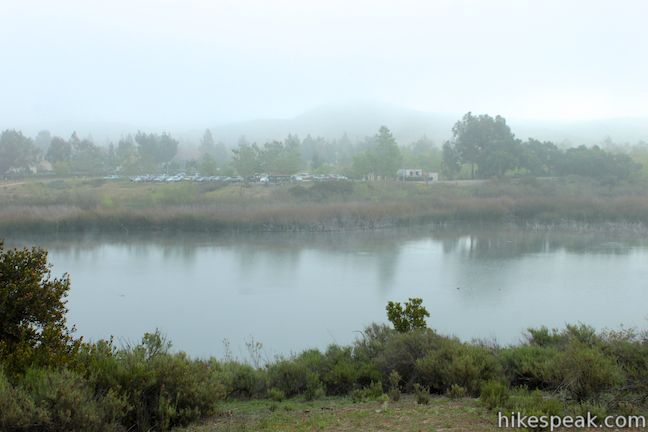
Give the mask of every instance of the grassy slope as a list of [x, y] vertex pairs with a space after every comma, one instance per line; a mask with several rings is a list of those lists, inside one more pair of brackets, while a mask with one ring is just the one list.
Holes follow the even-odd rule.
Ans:
[[[368, 432], [389, 431], [417, 432], [422, 431], [464, 431], [468, 432], [491, 431], [501, 431], [497, 426], [497, 414], [486, 409], [475, 399], [452, 400], [445, 397], [433, 396], [428, 405], [417, 405], [412, 395], [403, 395], [400, 401], [384, 403], [375, 401], [359, 403], [352, 403], [349, 398], [330, 398], [309, 402], [291, 400], [278, 403], [265, 400], [228, 402], [222, 406], [220, 415], [202, 424], [175, 430], [179, 432], [265, 431], [269, 432], [290, 431], [295, 432], [318, 431], [364, 431]], [[581, 431], [605, 431], [614, 429], [598, 428], [596, 429], [577, 429]], [[629, 432], [640, 429], [623, 429]]]
[[443, 397], [433, 397], [429, 405], [417, 405], [412, 396], [403, 396], [399, 402], [388, 402], [386, 406], [381, 402], [352, 403], [348, 398], [327, 399], [313, 402], [287, 401], [276, 403], [268, 401], [230, 402], [223, 406], [223, 414], [202, 425], [184, 429], [185, 432], [251, 431], [437, 431], [445, 430], [466, 431], [497, 431], [494, 415], [482, 408], [476, 400], [466, 399], [458, 401], [452, 401]]
[[343, 184], [287, 185], [281, 186], [200, 184], [196, 183], [161, 184], [139, 184], [126, 181], [107, 181], [99, 179], [74, 179], [56, 180], [28, 179], [21, 183], [0, 183], [0, 231], [39, 229], [43, 231], [96, 229], [111, 230], [151, 229], [210, 230], [330, 230], [356, 228], [368, 228], [436, 222], [462, 221], [471, 222], [512, 222], [554, 223], [569, 220], [584, 222], [615, 222], [648, 223], [648, 184], [638, 182], [611, 186], [577, 179], [546, 180], [514, 180], [499, 182], [424, 185], [383, 182]]

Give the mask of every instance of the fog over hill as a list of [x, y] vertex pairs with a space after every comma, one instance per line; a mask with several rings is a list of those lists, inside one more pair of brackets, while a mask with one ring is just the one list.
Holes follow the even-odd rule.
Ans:
[[[275, 139], [281, 139], [290, 134], [296, 134], [303, 138], [308, 134], [330, 138], [337, 138], [346, 133], [351, 139], [373, 135], [381, 125], [386, 125], [391, 129], [400, 144], [409, 144], [424, 135], [439, 143], [451, 137], [452, 125], [464, 115], [460, 113], [451, 114], [431, 113], [395, 106], [364, 104], [350, 104], [316, 108], [290, 119], [263, 119], [232, 123], [211, 128], [217, 139], [231, 145], [236, 143], [240, 136], [245, 136], [248, 141], [262, 142]], [[582, 121], [545, 121], [504, 116], [518, 138], [525, 139], [531, 137], [542, 140], [549, 140], [566, 145], [590, 145], [603, 143], [608, 137], [616, 143], [636, 143], [640, 141], [648, 141], [648, 118], [619, 118]], [[494, 116], [498, 113], [487, 113]]]
[[[306, 111], [292, 118], [265, 118], [227, 123], [215, 123], [191, 127], [166, 127], [162, 125], [140, 125], [124, 123], [94, 122], [61, 122], [43, 125], [28, 124], [24, 125], [3, 125], [2, 129], [11, 128], [21, 129], [25, 133], [32, 136], [42, 129], [48, 129], [55, 135], [67, 137], [75, 130], [81, 137], [91, 136], [98, 145], [119, 141], [120, 137], [142, 130], [149, 132], [169, 132], [183, 143], [196, 144], [206, 128], [210, 128], [216, 140], [224, 142], [227, 146], [235, 146], [243, 135], [249, 142], [263, 143], [267, 141], [284, 139], [288, 134], [295, 134], [302, 138], [308, 135], [325, 137], [331, 139], [339, 138], [345, 134], [353, 141], [375, 134], [381, 125], [385, 125], [391, 129], [400, 144], [406, 145], [425, 135], [439, 144], [450, 138], [453, 125], [464, 113], [431, 113], [397, 106], [371, 103], [354, 103], [323, 106]], [[557, 121], [524, 119], [502, 114], [518, 138], [525, 139], [531, 137], [542, 140], [550, 140], [566, 146], [602, 144], [608, 137], [617, 144], [627, 143], [648, 142], [648, 118], [616, 118], [581, 121]], [[487, 112], [493, 116], [499, 113]]]

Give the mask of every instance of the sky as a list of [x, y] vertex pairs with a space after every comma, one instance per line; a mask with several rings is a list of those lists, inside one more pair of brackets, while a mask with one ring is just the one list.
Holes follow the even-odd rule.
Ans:
[[648, 117], [648, 25], [648, 3], [644, 0], [583, 1], [579, 0], [507, 1], [429, 0], [425, 1], [337, 0], [108, 0], [0, 0], [0, 127], [67, 122], [107, 122], [133, 124], [140, 126], [202, 127], [258, 118], [288, 118], [315, 107], [360, 101], [396, 105], [428, 112], [457, 114], [469, 111], [532, 119], [579, 120], [615, 117]]

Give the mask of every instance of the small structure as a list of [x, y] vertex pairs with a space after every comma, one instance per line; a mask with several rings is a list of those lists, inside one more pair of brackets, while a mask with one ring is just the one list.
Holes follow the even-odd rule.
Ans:
[[423, 170], [419, 168], [411, 169], [413, 168], [404, 168], [398, 170], [397, 175], [400, 180], [423, 180]]
[[404, 168], [398, 170], [397, 175], [399, 180], [405, 181], [434, 182], [439, 181], [439, 174], [436, 172], [426, 172], [425, 170], [418, 168]]

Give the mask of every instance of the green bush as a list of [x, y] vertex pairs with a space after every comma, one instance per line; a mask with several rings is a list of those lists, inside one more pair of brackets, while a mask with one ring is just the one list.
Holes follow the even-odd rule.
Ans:
[[49, 413], [41, 407], [37, 407], [33, 401], [24, 389], [12, 386], [2, 370], [0, 368], [0, 430], [6, 431], [17, 430], [26, 430], [33, 425], [43, 425], [47, 423], [49, 419]]
[[400, 400], [401, 393], [400, 388], [400, 384], [401, 378], [397, 371], [393, 370], [389, 375], [389, 397], [392, 401], [396, 401]]
[[403, 333], [396, 332], [390, 333], [380, 348], [375, 350], [375, 356], [372, 360], [375, 364], [377, 368], [385, 377], [393, 370], [397, 371], [402, 378], [406, 390], [411, 390], [412, 386], [418, 379], [417, 360], [424, 358], [429, 352], [438, 348], [447, 338], [441, 337], [432, 330], [428, 329], [424, 329]]
[[325, 361], [324, 367], [319, 372], [326, 389], [326, 393], [330, 395], [345, 395], [352, 391], [359, 379], [361, 370], [360, 365], [354, 361], [351, 348], [346, 348], [335, 345], [331, 345], [327, 350], [324, 357]]
[[460, 399], [466, 397], [468, 394], [467, 390], [463, 387], [457, 384], [452, 384], [448, 390], [447, 392], [447, 396], [451, 399]]
[[510, 412], [519, 412], [523, 415], [532, 416], [553, 416], [564, 415], [565, 410], [562, 402], [552, 397], [546, 397], [538, 390], [530, 391], [524, 388], [519, 388], [510, 392], [509, 397], [505, 405], [506, 410]]
[[390, 301], [386, 307], [388, 320], [392, 323], [396, 331], [403, 333], [413, 330], [425, 329], [427, 327], [425, 318], [431, 316], [427, 310], [422, 304], [422, 298], [410, 298], [405, 304], [404, 309], [401, 303]]
[[429, 404], [430, 400], [430, 392], [428, 387], [422, 386], [420, 384], [416, 383], [413, 388], [416, 398], [416, 403], [421, 405], [425, 405]]
[[285, 395], [284, 392], [279, 389], [275, 388], [272, 388], [269, 390], [267, 395], [270, 400], [277, 402], [281, 402], [285, 399]]
[[126, 409], [121, 421], [128, 429], [147, 430], [167, 430], [173, 427], [184, 425], [214, 413], [217, 403], [225, 398], [226, 392], [227, 375], [219, 363], [212, 361], [191, 360], [183, 353], [169, 353], [170, 345], [158, 332], [145, 334], [141, 344], [116, 351], [108, 342], [101, 342], [83, 349], [78, 360], [84, 365], [82, 369], [95, 394], [108, 394], [113, 393], [126, 401]]
[[79, 375], [70, 371], [54, 371], [42, 369], [29, 369], [17, 387], [12, 387], [4, 375], [0, 373], [0, 429], [8, 431], [15, 430], [74, 431], [114, 431], [121, 430], [119, 423], [125, 410], [126, 403], [113, 392], [109, 392], [101, 397], [97, 396], [88, 382]]
[[362, 402], [368, 400], [376, 400], [380, 399], [383, 395], [383, 390], [381, 382], [372, 382], [369, 386], [362, 388], [357, 388], [352, 391], [351, 395], [353, 402]]
[[306, 379], [306, 387], [304, 393], [304, 398], [308, 401], [315, 400], [324, 397], [325, 393], [324, 387], [317, 373], [313, 372], [309, 372]]
[[231, 361], [222, 365], [218, 374], [221, 382], [225, 388], [226, 399], [248, 399], [257, 397], [261, 397], [264, 393], [266, 388], [266, 375], [249, 365]]
[[289, 398], [303, 393], [306, 389], [309, 372], [305, 365], [298, 361], [284, 359], [268, 366], [267, 370], [268, 382], [269, 386], [280, 389]]
[[419, 382], [430, 387], [433, 392], [443, 394], [454, 384], [461, 386], [470, 394], [477, 396], [483, 382], [503, 378], [501, 367], [494, 354], [484, 347], [464, 344], [455, 339], [443, 339], [437, 348], [432, 350], [423, 358], [417, 361], [416, 368], [419, 378]]
[[551, 384], [553, 362], [558, 353], [557, 349], [553, 347], [540, 346], [534, 345], [524, 345], [513, 347], [503, 350], [500, 354], [500, 358], [507, 378], [512, 386], [525, 386], [531, 389], [541, 389], [549, 387]]
[[499, 381], [488, 381], [482, 385], [480, 396], [480, 401], [489, 409], [504, 408], [509, 398], [509, 391], [506, 385]]
[[576, 341], [572, 341], [556, 358], [552, 363], [555, 374], [554, 382], [556, 386], [565, 389], [570, 397], [580, 402], [589, 399], [597, 399], [604, 392], [612, 391], [623, 382], [623, 374], [614, 359], [606, 356], [597, 348], [591, 348]]
[[66, 299], [70, 286], [69, 276], [65, 275], [61, 278], [52, 278], [50, 268], [47, 262], [47, 251], [38, 248], [5, 250], [0, 240], [0, 358], [6, 374], [13, 376], [22, 374], [27, 368], [35, 366], [60, 368], [65, 366], [74, 356], [80, 347], [80, 341], [73, 338], [66, 322]]

